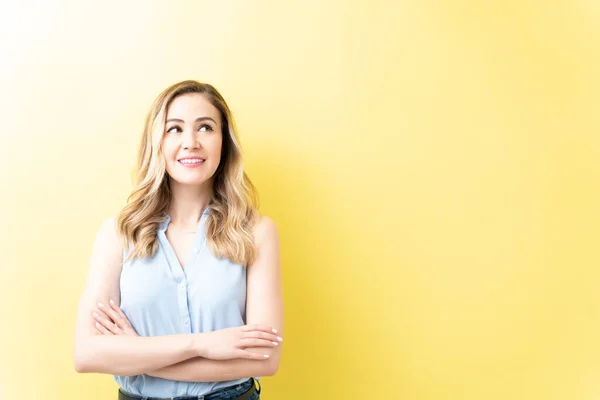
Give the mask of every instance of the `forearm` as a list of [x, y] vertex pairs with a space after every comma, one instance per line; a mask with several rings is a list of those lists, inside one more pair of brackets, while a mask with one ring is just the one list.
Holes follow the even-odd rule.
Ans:
[[253, 351], [270, 354], [269, 360], [258, 360], [236, 359], [219, 361], [196, 357], [146, 373], [148, 375], [165, 379], [190, 382], [216, 382], [261, 376], [270, 376], [275, 374], [278, 368], [279, 362], [279, 352], [271, 348], [259, 349], [253, 349]]
[[195, 346], [194, 334], [181, 334], [179, 335], [171, 335], [147, 337], [137, 337], [121, 335], [110, 336], [102, 335], [90, 336], [75, 352], [76, 368], [78, 372], [86, 372], [103, 373], [124, 376], [138, 375], [150, 370], [155, 370], [187, 360], [198, 355]]

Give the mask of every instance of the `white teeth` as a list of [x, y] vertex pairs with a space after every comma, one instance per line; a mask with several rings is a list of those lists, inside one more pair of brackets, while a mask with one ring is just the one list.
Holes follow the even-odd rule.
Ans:
[[180, 163], [189, 164], [202, 162], [205, 160], [203, 159], [183, 159], [178, 161], [182, 162]]

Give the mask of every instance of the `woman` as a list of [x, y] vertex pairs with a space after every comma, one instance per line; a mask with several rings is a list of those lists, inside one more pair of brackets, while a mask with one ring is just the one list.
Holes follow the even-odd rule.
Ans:
[[75, 332], [74, 361], [77, 372], [111, 373], [119, 385], [119, 399], [188, 398], [256, 400], [260, 398], [260, 384], [253, 378], [275, 374], [279, 365], [283, 332], [283, 312], [278, 234], [274, 221], [258, 214], [254, 187], [243, 169], [242, 154], [231, 112], [219, 92], [210, 85], [193, 81], [183, 81], [164, 90], [155, 101], [147, 117], [139, 151], [135, 186], [127, 204], [118, 215], [107, 219], [101, 225], [93, 247], [86, 284], [79, 304]]

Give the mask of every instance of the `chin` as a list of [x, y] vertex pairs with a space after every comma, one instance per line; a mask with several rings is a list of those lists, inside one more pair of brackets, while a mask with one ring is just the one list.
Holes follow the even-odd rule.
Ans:
[[203, 177], [199, 178], [193, 178], [187, 177], [183, 178], [173, 177], [174, 178], [171, 178], [179, 184], [184, 185], [197, 186], [204, 185], [211, 179], [207, 179]]

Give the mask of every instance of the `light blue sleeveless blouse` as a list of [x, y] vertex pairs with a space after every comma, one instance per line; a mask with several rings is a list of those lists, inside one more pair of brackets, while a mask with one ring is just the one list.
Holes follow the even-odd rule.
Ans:
[[[246, 281], [246, 268], [225, 259], [218, 259], [211, 252], [206, 244], [206, 220], [210, 210], [207, 208], [203, 213], [199, 222], [192, 250], [183, 270], [165, 233], [171, 218], [167, 215], [157, 230], [159, 245], [154, 257], [147, 259], [134, 258], [123, 264], [120, 280], [121, 307], [139, 336], [152, 336], [199, 333], [245, 325]], [[157, 397], [198, 396], [219, 388], [243, 382], [249, 378], [219, 382], [185, 382], [161, 379], [143, 374], [135, 376], [114, 376], [115, 380], [124, 391], [140, 396]], [[125, 260], [128, 251], [124, 251], [123, 255]]]

